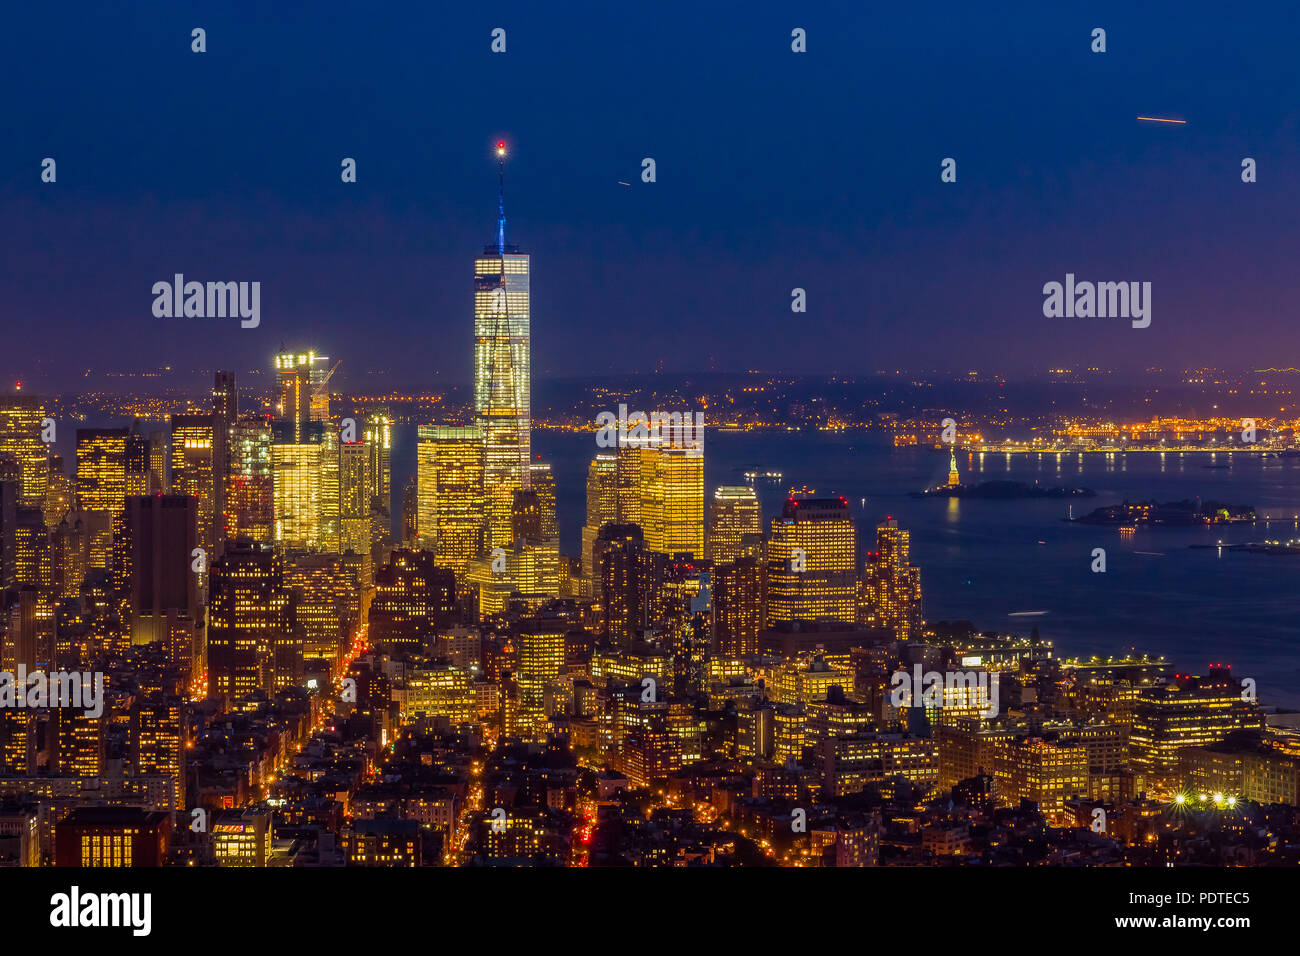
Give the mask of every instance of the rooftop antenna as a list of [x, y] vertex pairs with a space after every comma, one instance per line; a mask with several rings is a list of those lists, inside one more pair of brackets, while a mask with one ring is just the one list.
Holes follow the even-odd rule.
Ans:
[[505, 250], [505, 227], [504, 198], [504, 160], [506, 153], [506, 145], [504, 141], [498, 141], [496, 149], [499, 162], [499, 187], [498, 250], [499, 255], [503, 255]]

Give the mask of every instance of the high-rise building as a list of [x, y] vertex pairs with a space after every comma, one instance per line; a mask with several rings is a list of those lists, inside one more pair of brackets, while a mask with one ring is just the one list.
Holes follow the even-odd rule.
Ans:
[[214, 555], [218, 538], [216, 502], [216, 484], [217, 478], [214, 443], [214, 415], [173, 415], [171, 419], [172, 435], [171, 480], [172, 494], [193, 496], [197, 503], [198, 544], [210, 557]]
[[556, 489], [554, 475], [550, 463], [534, 462], [529, 465], [529, 489], [536, 493], [539, 507], [540, 535], [541, 539], [559, 539], [559, 532], [557, 514]]
[[0, 458], [10, 457], [17, 465], [19, 472], [19, 499], [21, 504], [29, 506], [41, 506], [44, 501], [48, 476], [48, 446], [42, 439], [42, 422], [45, 417], [45, 410], [42, 400], [32, 395], [0, 395]]
[[510, 542], [517, 543], [539, 541], [543, 539], [542, 526], [542, 507], [537, 491], [530, 489], [520, 489], [513, 492]]
[[530, 454], [530, 258], [516, 246], [506, 244], [503, 190], [504, 146], [499, 146], [502, 188], [499, 204], [497, 241], [485, 247], [482, 255], [475, 260], [474, 295], [475, 345], [474, 349], [475, 417], [484, 441], [484, 485], [486, 504], [485, 551], [509, 544], [510, 514], [514, 491], [528, 486]]
[[470, 563], [466, 576], [469, 587], [477, 588], [480, 615], [487, 616], [503, 613], [511, 600], [523, 601], [532, 611], [560, 594], [560, 557], [558, 551], [558, 539], [543, 539], [526, 535], [527, 524], [536, 518], [536, 500], [531, 491], [518, 491], [516, 497], [514, 529], [524, 534], [496, 553], [486, 555]]
[[1221, 742], [1237, 730], [1262, 730], [1263, 720], [1258, 703], [1244, 699], [1241, 680], [1234, 680], [1229, 668], [1211, 667], [1207, 675], [1177, 675], [1167, 683], [1143, 689], [1136, 703], [1129, 740], [1134, 769], [1166, 782], [1175, 775], [1178, 765], [1178, 750], [1189, 747], [1201, 747]]
[[306, 660], [338, 661], [358, 628], [363, 614], [369, 609], [370, 589], [368, 566], [369, 553], [365, 553], [361, 561], [350, 561], [339, 555], [326, 553], [292, 552], [286, 556], [284, 576], [285, 586], [296, 592], [296, 620], [303, 630], [303, 655]]
[[899, 528], [897, 520], [890, 516], [877, 527], [876, 550], [867, 554], [858, 587], [856, 621], [861, 626], [887, 628], [896, 640], [919, 639], [922, 631], [921, 578], [920, 568], [910, 564], [910, 532]]
[[396, 654], [419, 654], [435, 640], [438, 627], [447, 622], [455, 607], [456, 580], [453, 571], [436, 565], [433, 553], [421, 550], [394, 549], [388, 564], [375, 573], [375, 593], [368, 618], [370, 642], [374, 648]]
[[369, 552], [371, 546], [372, 496], [373, 482], [370, 471], [374, 459], [367, 443], [362, 441], [342, 442], [339, 447], [339, 553], [353, 551], [357, 553]]
[[[484, 497], [483, 434], [479, 428], [455, 426], [420, 426], [418, 430], [417, 461], [418, 499], [417, 538], [420, 548], [434, 551], [436, 564], [463, 574], [471, 561], [484, 552]], [[505, 545], [512, 537], [508, 512]]]
[[1082, 745], [1031, 737], [1018, 737], [1010, 740], [998, 740], [993, 743], [992, 775], [996, 781], [999, 799], [1013, 805], [1020, 800], [1033, 801], [1049, 821], [1058, 825], [1074, 821], [1064, 805], [1073, 796], [1087, 796], [1089, 769], [1087, 749]]
[[276, 416], [287, 424], [286, 435], [287, 443], [300, 444], [308, 441], [307, 422], [328, 420], [328, 390], [324, 391], [323, 399], [316, 397], [317, 392], [325, 389], [329, 373], [324, 371], [329, 359], [310, 350], [303, 352], [282, 352], [275, 355], [274, 362], [277, 378]]
[[96, 778], [104, 773], [106, 754], [106, 733], [111, 715], [107, 708], [102, 713], [95, 715], [74, 708], [59, 707], [52, 709], [56, 717], [58, 771], [63, 774]]
[[77, 429], [77, 469], [75, 490], [81, 508], [90, 513], [86, 519], [88, 542], [88, 565], [94, 568], [108, 568], [111, 560], [112, 542], [111, 517], [122, 510], [126, 495], [126, 445], [130, 430], [123, 428], [105, 429]]
[[596, 592], [600, 607], [600, 631], [610, 643], [626, 645], [654, 622], [656, 601], [666, 579], [668, 558], [647, 548], [640, 528], [633, 524], [611, 523], [601, 527], [595, 546]]
[[764, 604], [767, 582], [767, 564], [756, 557], [743, 557], [731, 562], [715, 565], [711, 579], [711, 608], [713, 623], [714, 649], [718, 655], [729, 658], [757, 655], [759, 651], [759, 634], [764, 626]]
[[283, 560], [277, 548], [261, 543], [239, 540], [230, 543], [224, 554], [210, 565], [210, 586], [208, 634], [209, 694], [228, 703], [259, 691], [269, 692], [296, 682], [295, 671], [301, 673], [302, 648], [300, 632], [296, 628], [290, 592], [285, 586]]
[[318, 484], [320, 499], [320, 532], [319, 547], [326, 551], [340, 552], [341, 505], [340, 495], [341, 439], [340, 427], [332, 422], [327, 421], [320, 424], [321, 437], [320, 474]]
[[272, 456], [273, 430], [270, 420], [259, 416], [243, 416], [231, 426], [228, 447], [227, 514], [227, 537], [272, 542], [274, 533], [274, 487], [272, 471]]
[[3, 642], [0, 658], [4, 670], [12, 673], [23, 665], [29, 671], [48, 668], [54, 664], [54, 639], [55, 625], [52, 604], [46, 593], [36, 587], [24, 586], [8, 592], [8, 621], [3, 633]]
[[418, 485], [414, 476], [402, 490], [401, 517], [401, 542], [404, 547], [413, 548], [418, 546], [418, 518], [419, 510]]
[[704, 465], [701, 442], [693, 447], [682, 447], [654, 444], [641, 448], [641, 526], [645, 535], [646, 546], [651, 550], [672, 555], [685, 553], [697, 558], [704, 558]]
[[153, 481], [150, 439], [140, 431], [140, 423], [137, 419], [132, 425], [130, 433], [126, 440], [125, 456], [126, 474], [126, 492], [127, 496], [157, 493], [161, 490], [155, 486]]
[[86, 570], [87, 544], [84, 526], [77, 516], [69, 512], [64, 514], [50, 534], [52, 571], [55, 601], [79, 596]]
[[239, 405], [235, 374], [231, 371], [217, 371], [214, 377], [213, 400], [213, 432], [214, 504], [216, 536], [218, 547], [234, 532], [234, 523], [229, 494], [232, 474], [231, 445], [235, 425], [239, 418]]
[[275, 444], [270, 447], [273, 490], [273, 539], [285, 548], [317, 549], [323, 542], [321, 507], [322, 444]]
[[150, 694], [135, 701], [131, 716], [131, 731], [129, 737], [132, 749], [132, 769], [136, 775], [151, 774], [164, 775], [172, 781], [172, 801], [169, 809], [182, 809], [185, 805], [186, 759], [185, 719], [184, 702], [178, 697], [159, 694]]
[[45, 525], [42, 510], [38, 507], [20, 507], [14, 509], [11, 522], [5, 522], [4, 535], [7, 552], [4, 562], [7, 585], [14, 587], [30, 587], [39, 589], [47, 601], [52, 593], [54, 581], [50, 535]]
[[130, 432], [127, 428], [77, 428], [77, 464], [76, 491], [81, 507], [88, 510], [116, 512], [121, 510], [126, 494], [126, 442]]
[[274, 826], [271, 814], [268, 810], [245, 809], [224, 811], [216, 819], [213, 825], [213, 855], [219, 867], [251, 868], [267, 866], [271, 855], [274, 836]]
[[762, 534], [761, 509], [755, 490], [748, 486], [721, 486], [716, 489], [709, 503], [707, 549], [707, 557], [716, 563], [735, 561], [741, 556], [743, 539], [746, 534]]
[[617, 520], [621, 523], [630, 523], [640, 525], [642, 519], [641, 510], [642, 488], [642, 443], [637, 441], [630, 441], [617, 447], [616, 481]]
[[147, 437], [149, 451], [150, 471], [150, 488], [149, 493], [170, 493], [171, 489], [168, 465], [168, 443], [167, 434], [161, 430], [154, 430], [149, 433]]
[[581, 596], [589, 597], [594, 595], [594, 547], [599, 530], [606, 524], [619, 521], [618, 502], [618, 455], [605, 453], [596, 455], [589, 465], [587, 477], [586, 506], [586, 518], [581, 534]]
[[146, 495], [127, 498], [122, 541], [116, 551], [118, 558], [115, 577], [119, 582], [129, 620], [125, 620], [133, 645], [168, 640], [175, 618], [185, 618], [192, 622], [200, 618], [199, 576], [194, 569], [192, 550], [198, 546], [197, 527], [198, 506], [195, 499], [187, 495]]
[[73, 506], [73, 487], [71, 479], [64, 470], [62, 456], [54, 455], [48, 459], [48, 475], [43, 506], [47, 526], [52, 528], [56, 527]]
[[781, 516], [772, 519], [767, 550], [768, 572], [767, 613], [769, 624], [827, 620], [849, 623], [855, 622], [857, 589], [855, 529], [847, 500], [841, 497], [819, 498], [808, 495], [791, 495], [784, 504]]
[[[387, 409], [378, 409], [367, 415], [363, 437], [370, 455], [371, 500], [373, 505], [387, 519], [391, 513], [391, 457], [393, 420]], [[391, 528], [385, 527], [385, 534], [391, 533]]]
[[534, 730], [540, 731], [545, 717], [545, 693], [547, 686], [558, 679], [566, 664], [566, 637], [568, 629], [564, 621], [537, 619], [521, 623], [518, 628], [516, 643], [518, 654], [518, 664], [515, 676], [519, 691], [520, 707]]

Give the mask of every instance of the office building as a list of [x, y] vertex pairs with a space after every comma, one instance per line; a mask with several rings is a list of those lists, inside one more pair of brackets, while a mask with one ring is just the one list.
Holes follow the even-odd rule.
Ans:
[[828, 620], [851, 624], [855, 621], [857, 592], [855, 531], [847, 500], [839, 497], [819, 498], [808, 495], [792, 495], [784, 504], [781, 516], [771, 520], [767, 551], [768, 573], [767, 613], [769, 624]]
[[719, 486], [709, 501], [707, 550], [707, 557], [717, 564], [734, 561], [741, 556], [744, 535], [761, 535], [761, 508], [754, 489], [747, 486]]

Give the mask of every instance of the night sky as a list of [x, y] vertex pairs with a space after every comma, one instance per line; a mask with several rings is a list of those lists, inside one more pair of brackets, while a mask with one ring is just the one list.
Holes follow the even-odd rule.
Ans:
[[[472, 258], [495, 236], [496, 139], [510, 143], [506, 188], [509, 238], [532, 255], [534, 377], [712, 369], [863, 373], [894, 366], [998, 369], [1012, 375], [1060, 365], [1261, 367], [1299, 364], [1297, 233], [1300, 229], [1300, 15], [1294, 5], [987, 4], [743, 3], [256, 4], [135, 2], [100, 6], [13, 5], [0, 32], [0, 71], [6, 92], [0, 165], [2, 374], [66, 389], [89, 367], [264, 368], [281, 341], [342, 357], [341, 386], [363, 387], [365, 369], [390, 369], [400, 384], [462, 383], [470, 377]], [[150, 286], [179, 272], [193, 279], [261, 281], [262, 326], [244, 331], [234, 319], [154, 319]], [[1042, 285], [1069, 272], [1082, 279], [1152, 281], [1152, 325], [1141, 331], [1118, 319], [1044, 319]], [[808, 290], [807, 315], [789, 311], [794, 286]], [[358, 160], [358, 183], [340, 182], [342, 157]], [[958, 182], [940, 183], [942, 158], [957, 158]], [[43, 157], [57, 159], [57, 184], [39, 181]], [[792, 28], [807, 29], [808, 53], [790, 52]], [[207, 29], [207, 53], [189, 52], [194, 26]], [[490, 53], [492, 28], [507, 29], [507, 53]], [[1241, 183], [1244, 156], [1258, 160], [1258, 183]], [[1092, 28], [1107, 29], [1107, 53], [1090, 52]], [[656, 159], [658, 182], [641, 182], [642, 158]], [[1186, 118], [1183, 126], [1137, 122], [1137, 115]]]

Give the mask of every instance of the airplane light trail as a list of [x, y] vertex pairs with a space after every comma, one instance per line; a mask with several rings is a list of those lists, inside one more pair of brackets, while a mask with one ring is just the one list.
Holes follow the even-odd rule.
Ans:
[[1187, 120], [1144, 116], [1141, 115], [1136, 118], [1140, 121], [1146, 121], [1166, 123], [1177, 124], [1186, 124]]

